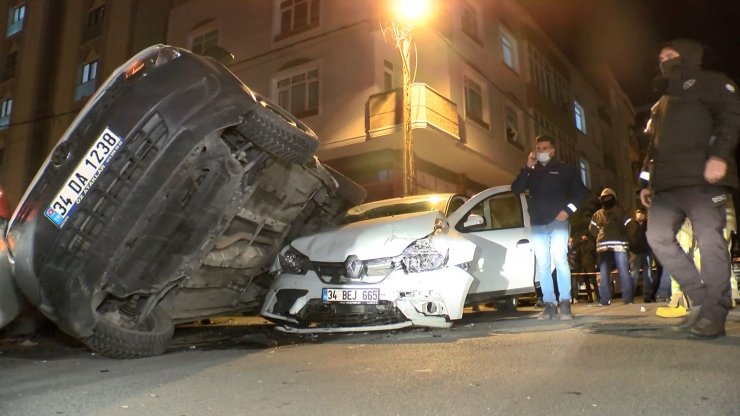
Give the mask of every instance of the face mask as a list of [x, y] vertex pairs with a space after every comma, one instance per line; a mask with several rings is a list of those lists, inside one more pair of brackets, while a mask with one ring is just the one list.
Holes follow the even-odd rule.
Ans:
[[616, 204], [616, 199], [612, 197], [605, 197], [607, 198], [602, 198], [602, 207], [605, 209], [609, 209], [615, 206]]
[[539, 163], [544, 163], [548, 162], [551, 158], [549, 152], [537, 152], [536, 157]]
[[659, 63], [660, 71], [663, 77], [668, 77], [679, 69], [682, 63], [681, 57], [675, 57]]

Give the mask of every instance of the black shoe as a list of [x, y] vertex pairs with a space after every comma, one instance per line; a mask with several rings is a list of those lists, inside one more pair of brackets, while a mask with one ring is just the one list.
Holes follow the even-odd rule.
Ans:
[[556, 308], [554, 303], [546, 302], [548, 303], [544, 303], [544, 308], [543, 312], [538, 315], [537, 314], [537, 319], [540, 320], [551, 320], [555, 318], [557, 311], [556, 313]]
[[567, 301], [561, 301], [560, 304], [559, 313], [559, 317], [558, 315], [559, 320], [572, 320], [573, 316], [571, 312], [571, 306], [570, 302], [566, 300]]
[[701, 318], [696, 321], [696, 323], [688, 329], [689, 335], [691, 338], [702, 339], [711, 339], [723, 336], [725, 336], [725, 322], [719, 323], [711, 321], [705, 318]]
[[688, 331], [699, 321], [700, 315], [701, 305], [692, 307], [688, 311], [688, 315], [685, 316], [682, 322], [673, 328], [676, 332], [684, 332]]

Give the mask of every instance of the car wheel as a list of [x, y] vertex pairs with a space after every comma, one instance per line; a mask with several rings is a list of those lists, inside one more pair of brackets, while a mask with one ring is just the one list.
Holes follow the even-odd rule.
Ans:
[[260, 96], [256, 96], [258, 105], [251, 111], [246, 114], [241, 124], [235, 128], [238, 132], [253, 143], [279, 159], [301, 165], [311, 161], [319, 143], [316, 134], [307, 126], [297, 118], [285, 110]]
[[139, 358], [158, 355], [164, 352], [172, 339], [174, 332], [174, 326], [172, 321], [165, 311], [157, 305], [144, 320], [138, 324], [119, 308], [111, 308], [100, 315], [91, 336], [81, 339], [84, 344], [94, 351], [106, 356], [119, 359]]
[[516, 312], [518, 305], [518, 301], [516, 297], [512, 296], [507, 296], [506, 298], [498, 300], [494, 302], [495, 309], [500, 312]]

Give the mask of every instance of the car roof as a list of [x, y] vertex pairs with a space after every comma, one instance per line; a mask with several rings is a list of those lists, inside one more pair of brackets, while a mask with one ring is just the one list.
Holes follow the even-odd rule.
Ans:
[[356, 206], [348, 210], [347, 213], [355, 215], [362, 212], [379, 207], [404, 203], [415, 203], [427, 201], [437, 202], [441, 200], [446, 200], [448, 201], [459, 194], [451, 193], [438, 193], [436, 194], [430, 194], [406, 196], [370, 202]]

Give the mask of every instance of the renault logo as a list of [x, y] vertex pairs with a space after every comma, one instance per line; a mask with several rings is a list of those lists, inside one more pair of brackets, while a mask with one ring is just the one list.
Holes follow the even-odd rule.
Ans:
[[350, 255], [345, 262], [345, 268], [347, 272], [347, 276], [352, 279], [356, 279], [360, 278], [364, 271], [365, 267], [364, 262], [355, 255]]

